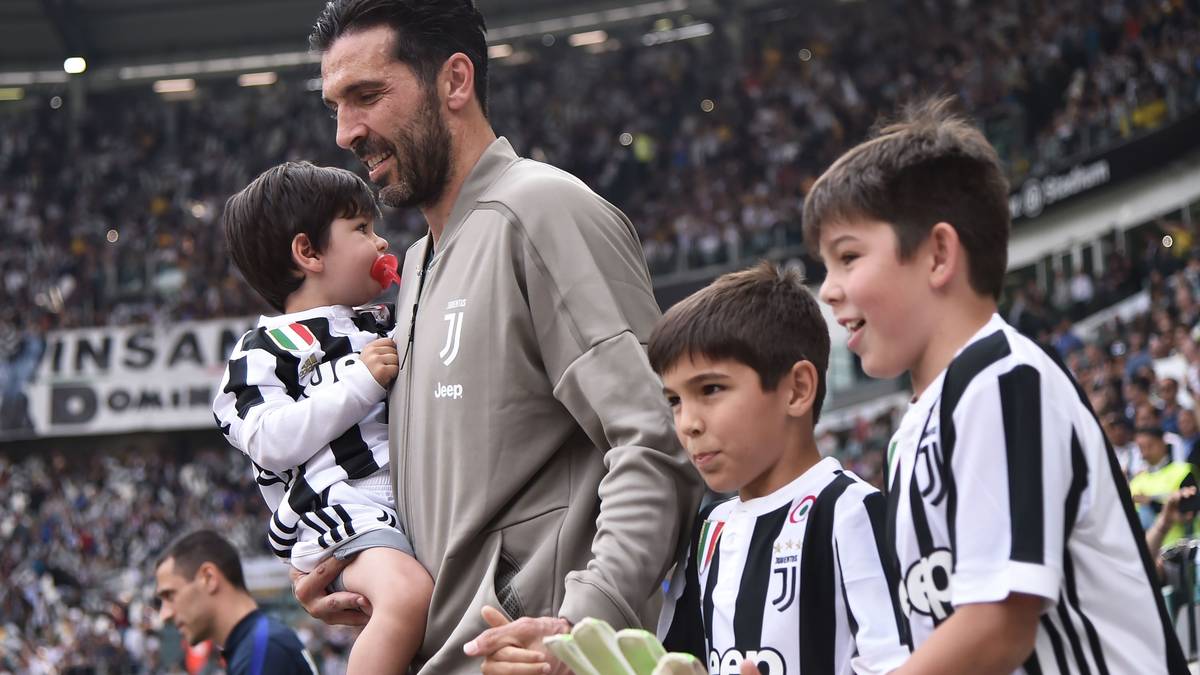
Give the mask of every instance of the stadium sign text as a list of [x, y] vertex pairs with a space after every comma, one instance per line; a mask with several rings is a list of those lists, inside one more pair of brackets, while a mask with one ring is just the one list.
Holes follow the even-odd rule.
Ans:
[[1071, 169], [1070, 165], [1057, 167], [1048, 175], [1034, 177], [1015, 187], [1010, 196], [1010, 212], [1014, 221], [1024, 218], [1033, 218], [1052, 205], [1076, 198], [1096, 188], [1110, 188], [1152, 172], [1161, 171], [1177, 158], [1182, 157], [1200, 147], [1200, 111], [1192, 111], [1159, 129], [1119, 144], [1102, 153], [1074, 161]]
[[1010, 211], [1012, 219], [1037, 217], [1048, 206], [1109, 182], [1111, 175], [1110, 163], [1106, 158], [1097, 161], [1076, 166], [1067, 172], [1026, 180], [1018, 191], [1010, 196]]
[[25, 428], [0, 430], [0, 438], [89, 434], [153, 430], [201, 428], [214, 425], [210, 406], [225, 367], [226, 358], [241, 335], [253, 325], [253, 319], [241, 318], [171, 324], [53, 331], [47, 334], [40, 362], [29, 381], [20, 383], [27, 411]]
[[148, 326], [128, 329], [63, 331], [49, 334], [44, 366], [52, 377], [74, 377], [112, 373], [122, 371], [168, 370], [183, 366], [207, 368], [216, 366], [223, 370], [226, 358], [241, 335], [248, 328], [244, 326], [222, 326], [214, 331], [210, 322], [182, 324], [181, 330]]

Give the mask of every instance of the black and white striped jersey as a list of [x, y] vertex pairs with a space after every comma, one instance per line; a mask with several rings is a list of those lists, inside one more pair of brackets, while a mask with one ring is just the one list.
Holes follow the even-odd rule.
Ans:
[[1164, 607], [1121, 469], [1081, 389], [1054, 358], [994, 315], [908, 409], [890, 445], [888, 454], [887, 539], [894, 554], [892, 573], [899, 577], [897, 597], [915, 648], [919, 648], [959, 605], [1002, 601], [1012, 593], [1036, 595], [1046, 599], [1036, 638], [1036, 648], [1019, 673], [1187, 673], [1180, 647], [1168, 623]]
[[760, 671], [772, 675], [885, 673], [901, 665], [910, 653], [899, 634], [899, 619], [881, 557], [885, 504], [882, 494], [842, 468], [835, 458], [825, 458], [786, 486], [765, 497], [744, 501], [735, 498], [716, 504], [698, 523], [685, 565], [678, 569], [669, 589], [657, 632], [669, 650], [691, 653], [707, 662], [709, 673], [737, 675], [743, 658], [758, 662]]
[[267, 536], [274, 553], [300, 569], [310, 571], [329, 548], [369, 531], [398, 525], [387, 469], [389, 454], [385, 388], [376, 381], [358, 354], [369, 343], [388, 334], [395, 322], [389, 306], [353, 309], [342, 306], [329, 306], [260, 319], [258, 326], [245, 334], [234, 347], [213, 406], [216, 421], [230, 443], [247, 454], [253, 463], [254, 477], [273, 513]]

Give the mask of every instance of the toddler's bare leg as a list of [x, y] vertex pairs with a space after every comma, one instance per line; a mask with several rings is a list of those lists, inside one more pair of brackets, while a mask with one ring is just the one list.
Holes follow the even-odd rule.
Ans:
[[352, 647], [348, 667], [348, 675], [393, 673], [403, 675], [423, 640], [432, 588], [432, 581], [428, 573], [412, 556], [394, 549], [378, 547], [361, 551], [343, 572], [343, 581], [347, 589], [366, 596], [372, 608], [371, 617]]

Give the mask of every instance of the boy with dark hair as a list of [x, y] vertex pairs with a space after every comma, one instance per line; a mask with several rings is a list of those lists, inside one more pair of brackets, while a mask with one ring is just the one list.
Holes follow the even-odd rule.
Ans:
[[901, 609], [915, 652], [899, 673], [1184, 673], [1188, 671], [1166, 613], [1120, 468], [1081, 389], [1054, 358], [1006, 324], [995, 312], [1005, 270], [1009, 219], [1007, 185], [996, 154], [981, 133], [951, 112], [949, 98], [912, 106], [902, 120], [846, 153], [817, 181], [805, 201], [804, 236], [829, 269], [819, 294], [849, 332], [848, 347], [860, 356], [866, 373], [883, 379], [909, 373], [915, 396], [890, 444], [887, 461], [888, 546]]
[[372, 300], [382, 289], [370, 272], [388, 244], [373, 231], [377, 210], [370, 188], [350, 171], [289, 162], [266, 171], [227, 202], [222, 221], [230, 254], [247, 280], [282, 315], [265, 317], [236, 343], [214, 404], [215, 418], [229, 442], [247, 454], [253, 463], [256, 481], [273, 513], [267, 535], [274, 554], [307, 573], [329, 558], [354, 559], [334, 583], [335, 590], [362, 594], [370, 604], [370, 618], [350, 654], [350, 673], [404, 673], [422, 640], [432, 581], [414, 557], [412, 546], [398, 522], [389, 473], [385, 396], [399, 366], [396, 346], [387, 335], [395, 323], [386, 307], [363, 311], [353, 309]]
[[190, 645], [195, 645], [210, 639], [220, 646], [230, 675], [260, 675], [268, 672], [280, 675], [314, 675], [317, 671], [311, 658], [296, 635], [288, 626], [259, 610], [257, 604], [246, 588], [238, 552], [224, 537], [211, 530], [199, 530], [187, 534], [172, 542], [155, 563], [155, 595], [159, 603], [159, 614], [162, 619], [173, 623]]
[[745, 660], [771, 673], [887, 673], [907, 658], [878, 544], [883, 538], [884, 501], [879, 492], [841, 467], [835, 458], [820, 458], [812, 432], [824, 399], [830, 337], [816, 302], [795, 271], [784, 272], [765, 262], [753, 268], [727, 275], [671, 308], [650, 337], [649, 358], [674, 414], [676, 434], [711, 490], [738, 494], [703, 511], [685, 561], [672, 582], [658, 630], [669, 650], [690, 652], [706, 662], [710, 673], [737, 673]]

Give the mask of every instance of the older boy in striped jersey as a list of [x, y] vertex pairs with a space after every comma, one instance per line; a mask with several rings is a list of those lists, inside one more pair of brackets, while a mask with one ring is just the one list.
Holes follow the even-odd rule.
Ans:
[[1009, 227], [1008, 187], [996, 153], [979, 131], [949, 111], [949, 99], [913, 106], [902, 120], [846, 153], [815, 184], [805, 202], [804, 235], [829, 268], [819, 294], [849, 331], [848, 347], [862, 358], [863, 369], [872, 377], [910, 376], [915, 396], [890, 445], [887, 466], [889, 564], [899, 579], [897, 598], [915, 652], [899, 673], [1140, 673], [1188, 672], [1157, 586], [1122, 471], [1083, 392], [1053, 356], [1003, 322], [995, 307], [1004, 283]]
[[395, 321], [387, 310], [363, 311], [353, 309], [374, 299], [382, 289], [370, 272], [388, 245], [373, 229], [378, 211], [370, 187], [349, 171], [290, 162], [268, 170], [228, 201], [222, 217], [228, 248], [243, 277], [282, 315], [265, 317], [236, 343], [214, 404], [215, 418], [229, 441], [250, 457], [258, 485], [273, 512], [267, 538], [275, 554], [307, 573], [331, 556], [354, 559], [334, 584], [336, 589], [359, 593], [369, 601], [360, 618], [366, 625], [350, 653], [350, 673], [404, 673], [422, 640], [432, 587], [430, 576], [413, 557], [412, 545], [398, 524], [388, 467], [387, 388], [398, 372], [397, 347], [387, 335]]
[[737, 496], [702, 513], [688, 558], [677, 569], [660, 622], [660, 636], [670, 650], [690, 652], [706, 662], [710, 673], [737, 675], [746, 661], [773, 675], [887, 673], [907, 657], [878, 544], [883, 540], [884, 500], [880, 493], [817, 451], [813, 431], [825, 394], [825, 374], [829, 353], [829, 334], [818, 307], [799, 275], [765, 263], [751, 269], [726, 275], [669, 310], [650, 338], [649, 360], [664, 382], [664, 393], [673, 410], [677, 435], [708, 486], [716, 492], [737, 492]]

